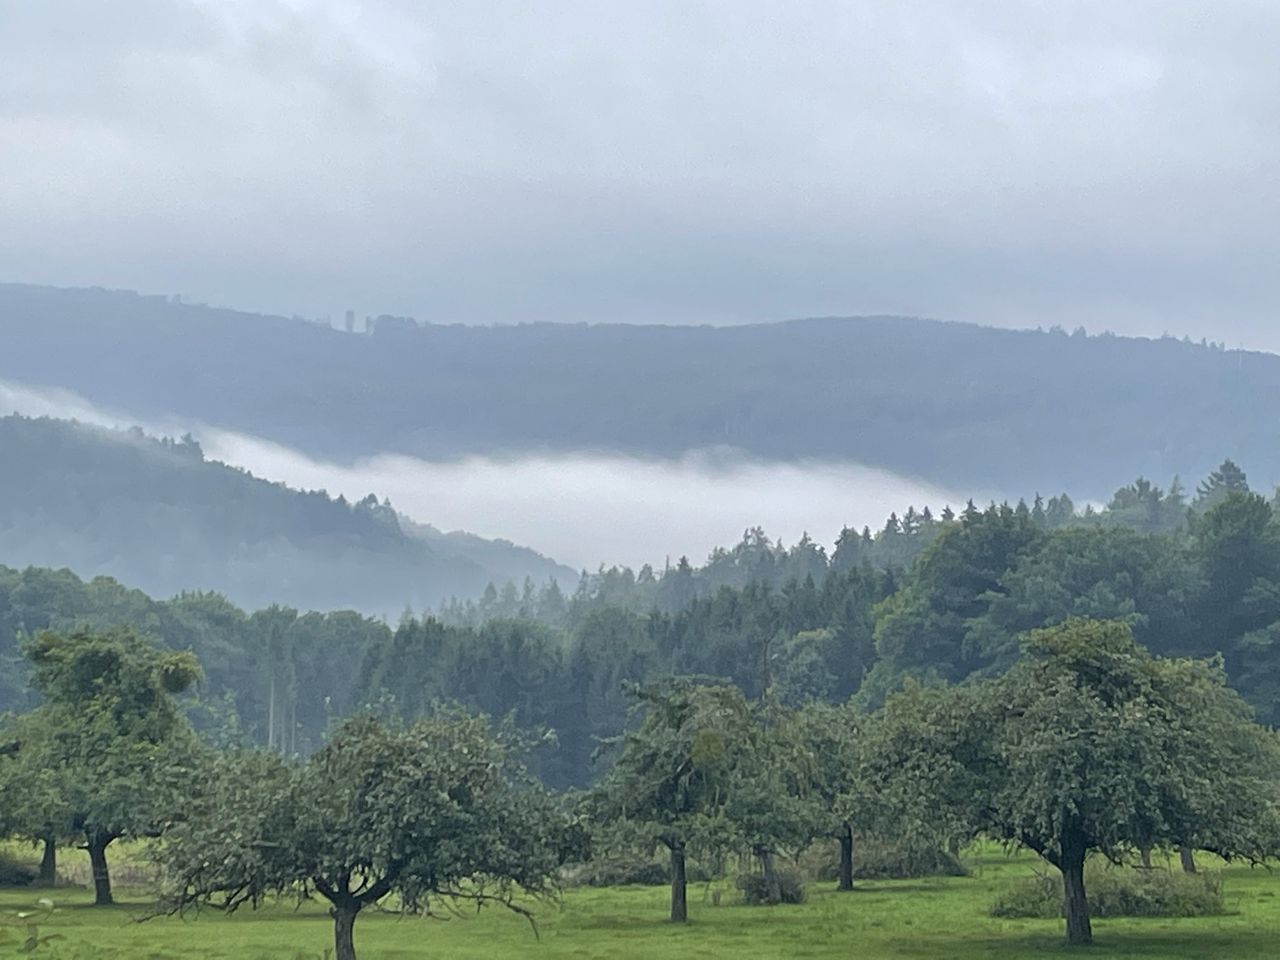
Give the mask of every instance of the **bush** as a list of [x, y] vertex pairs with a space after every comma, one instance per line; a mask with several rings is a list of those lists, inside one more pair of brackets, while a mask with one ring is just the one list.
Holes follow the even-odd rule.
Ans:
[[[966, 876], [968, 871], [956, 857], [934, 846], [875, 837], [859, 837], [854, 841], [854, 879], [906, 879], [930, 876]], [[820, 881], [835, 881], [838, 877], [838, 856], [834, 842], [821, 846], [821, 860], [812, 867], [813, 876]]]
[[[1220, 875], [1212, 872], [1183, 873], [1157, 869], [1139, 870], [1091, 864], [1086, 870], [1085, 885], [1092, 917], [1196, 917], [1218, 915], [1226, 912]], [[996, 901], [991, 911], [993, 916], [1003, 918], [1061, 918], [1063, 909], [1063, 888], [1060, 874], [1050, 871], [1019, 882]]]
[[565, 882], [574, 886], [607, 887], [630, 885], [659, 885], [669, 881], [669, 868], [665, 863], [649, 860], [609, 859], [594, 859], [586, 863], [576, 866], [566, 873]]
[[[609, 887], [632, 885], [655, 886], [670, 883], [670, 867], [667, 859], [635, 858], [597, 858], [569, 869], [563, 875], [564, 882], [570, 886]], [[686, 868], [686, 879], [691, 883], [705, 882], [711, 879], [707, 870], [696, 863], [687, 863]]]
[[7, 887], [20, 886], [24, 887], [32, 885], [38, 877], [38, 872], [29, 865], [14, 859], [10, 855], [0, 853], [0, 886]]
[[[739, 876], [737, 883], [738, 888], [742, 891], [744, 904], [752, 905], [765, 905], [770, 904], [763, 875], [755, 873]], [[780, 870], [778, 874], [781, 893], [781, 903], [798, 904], [805, 902], [806, 894], [803, 882], [799, 874], [789, 870]]]

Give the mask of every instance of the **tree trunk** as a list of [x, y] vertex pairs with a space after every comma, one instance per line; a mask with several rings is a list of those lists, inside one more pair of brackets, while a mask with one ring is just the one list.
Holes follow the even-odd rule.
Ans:
[[354, 924], [359, 908], [350, 904], [345, 904], [341, 906], [334, 906], [330, 911], [334, 921], [335, 951], [335, 960], [356, 960], [356, 954], [354, 944]]
[[1188, 846], [1183, 846], [1179, 847], [1179, 852], [1182, 869], [1187, 873], [1196, 873], [1197, 869], [1193, 850]]
[[838, 891], [852, 891], [854, 887], [853, 868], [853, 833], [850, 825], [845, 823], [839, 838], [840, 844], [840, 857]]
[[676, 923], [683, 923], [687, 921], [687, 887], [684, 843], [680, 842], [670, 846], [671, 880], [671, 922]]
[[1149, 846], [1145, 845], [1140, 848], [1140, 858], [1141, 866], [1145, 869], [1152, 869], [1152, 858], [1151, 860], [1152, 848]]
[[56, 885], [57, 876], [56, 843], [52, 837], [46, 837], [42, 839], [43, 851], [39, 869], [38, 884], [42, 887], [52, 887]]
[[757, 846], [754, 851], [760, 862], [764, 881], [766, 902], [770, 904], [778, 904], [782, 902], [782, 894], [781, 881], [776, 867], [773, 851], [763, 846]]
[[275, 747], [275, 711], [276, 689], [274, 669], [274, 662], [272, 662], [271, 669], [268, 710], [268, 740], [267, 747], [268, 751], [273, 751]]
[[1061, 867], [1064, 891], [1064, 914], [1066, 919], [1067, 941], [1070, 945], [1088, 944], [1092, 942], [1092, 932], [1084, 879], [1084, 868], [1086, 849], [1082, 843], [1062, 844]]
[[86, 848], [90, 859], [95, 895], [95, 906], [108, 906], [113, 905], [114, 901], [112, 893], [106, 851], [111, 839], [95, 834], [89, 837]]

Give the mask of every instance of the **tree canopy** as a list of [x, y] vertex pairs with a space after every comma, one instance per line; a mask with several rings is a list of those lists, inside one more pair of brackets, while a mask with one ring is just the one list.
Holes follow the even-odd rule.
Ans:
[[44, 631], [28, 643], [25, 651], [32, 664], [31, 683], [44, 702], [18, 722], [14, 734], [20, 742], [14, 763], [5, 772], [6, 788], [33, 791], [35, 803], [23, 803], [18, 832], [48, 843], [77, 836], [90, 856], [97, 905], [109, 905], [113, 900], [106, 850], [115, 840], [155, 835], [182, 816], [203, 751], [173, 697], [189, 688], [200, 677], [199, 665], [191, 654], [159, 650], [128, 629], [99, 633], [81, 630], [64, 635]]
[[1092, 936], [1084, 875], [1085, 858], [1092, 850], [1114, 859], [1153, 844], [1206, 846], [1225, 856], [1261, 858], [1276, 851], [1280, 760], [1274, 735], [1253, 723], [1249, 708], [1226, 685], [1221, 663], [1155, 658], [1136, 643], [1123, 622], [1074, 620], [1031, 634], [1027, 657], [1001, 678], [964, 689], [914, 693], [915, 708], [895, 711], [910, 718], [904, 729], [911, 735], [896, 747], [900, 781], [931, 802], [950, 808], [988, 834], [1029, 847], [1062, 872], [1068, 941], [1089, 942]]
[[530, 916], [521, 898], [550, 894], [570, 840], [569, 822], [545, 793], [525, 776], [510, 738], [496, 733], [485, 718], [452, 713], [434, 716], [397, 730], [365, 717], [346, 722], [327, 745], [298, 766], [257, 752], [227, 758], [197, 798], [194, 812], [166, 834], [162, 853], [169, 910], [178, 910], [212, 901], [228, 909], [259, 904], [269, 895], [320, 895], [332, 905], [336, 960], [355, 960], [354, 925], [359, 913], [393, 896], [399, 909], [418, 913], [460, 901], [499, 904]]

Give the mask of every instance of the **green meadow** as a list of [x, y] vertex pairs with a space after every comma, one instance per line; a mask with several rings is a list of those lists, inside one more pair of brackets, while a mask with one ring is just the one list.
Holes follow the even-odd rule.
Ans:
[[[1042, 867], [1032, 858], [987, 848], [967, 858], [970, 877], [864, 882], [854, 893], [838, 894], [831, 884], [811, 883], [807, 902], [800, 906], [749, 907], [736, 904], [736, 891], [726, 884], [690, 888], [691, 923], [681, 928], [665, 922], [669, 894], [665, 887], [567, 890], [560, 903], [537, 907], [538, 937], [524, 919], [496, 909], [439, 919], [368, 913], [355, 926], [361, 958], [456, 957], [460, 960], [626, 958], [657, 960], [800, 958], [955, 958], [1027, 958], [1077, 952], [1063, 947], [1061, 922], [997, 920], [988, 915], [992, 902], [1008, 885]], [[0, 954], [59, 958], [161, 960], [172, 958], [322, 960], [332, 943], [331, 925], [320, 903], [281, 903], [228, 916], [210, 910], [193, 917], [144, 919], [148, 910], [145, 890], [121, 888], [122, 905], [105, 909], [91, 907], [87, 891], [70, 886], [51, 893], [57, 911], [40, 925], [39, 936], [57, 936], [24, 955], [18, 929], [11, 927]], [[1228, 912], [1223, 916], [1195, 919], [1095, 920], [1096, 944], [1085, 950], [1090, 958], [1272, 958], [1280, 955], [1280, 876], [1260, 867], [1222, 866]], [[44, 894], [27, 888], [0, 891], [0, 906], [8, 919]]]

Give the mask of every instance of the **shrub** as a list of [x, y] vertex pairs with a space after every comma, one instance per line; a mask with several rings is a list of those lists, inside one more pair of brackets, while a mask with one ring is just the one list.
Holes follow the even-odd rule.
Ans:
[[[1212, 872], [1186, 873], [1155, 869], [1139, 870], [1090, 864], [1086, 871], [1086, 888], [1091, 914], [1095, 917], [1196, 917], [1218, 915], [1226, 912], [1220, 875]], [[1003, 918], [1061, 918], [1063, 908], [1063, 892], [1061, 875], [1050, 871], [1019, 882], [996, 901], [991, 911], [993, 916]]]
[[17, 886], [31, 886], [36, 880], [39, 874], [30, 865], [15, 859], [6, 853], [0, 853], [0, 886], [8, 887]]
[[[670, 883], [670, 867], [667, 859], [640, 858], [598, 858], [571, 868], [564, 873], [562, 879], [569, 886], [609, 887], [632, 885], [655, 886]], [[686, 877], [689, 883], [705, 882], [711, 879], [707, 870], [696, 863], [688, 863], [686, 869]]]
[[854, 875], [856, 879], [903, 879], [930, 876], [964, 876], [968, 873], [957, 857], [933, 845], [869, 837], [854, 845]]
[[[854, 879], [906, 879], [930, 876], [966, 876], [967, 871], [958, 858], [935, 846], [876, 837], [861, 837], [854, 841]], [[821, 846], [821, 860], [811, 869], [816, 880], [833, 881], [838, 878], [838, 860], [833, 843]]]
[[[763, 875], [755, 873], [741, 875], [737, 881], [738, 888], [742, 891], [744, 904], [752, 905], [765, 905], [770, 903]], [[782, 870], [778, 872], [781, 894], [781, 903], [798, 904], [805, 902], [806, 894], [801, 876], [796, 871]]]
[[668, 867], [660, 862], [648, 860], [612, 859], [594, 859], [586, 863], [578, 865], [567, 871], [564, 877], [565, 882], [572, 886], [607, 887], [630, 885], [657, 885], [667, 882], [669, 878]]

